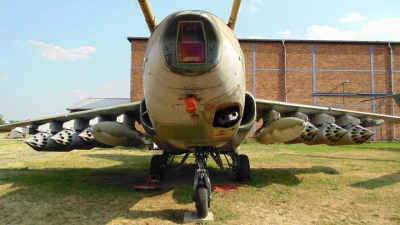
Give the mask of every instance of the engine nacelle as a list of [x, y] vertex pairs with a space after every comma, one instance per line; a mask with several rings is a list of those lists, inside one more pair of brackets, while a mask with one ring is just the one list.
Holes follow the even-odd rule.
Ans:
[[347, 130], [347, 132], [340, 141], [336, 143], [330, 144], [328, 145], [353, 145], [365, 143], [368, 139], [374, 135], [374, 133], [363, 127], [358, 125], [356, 125], [343, 128]]
[[250, 94], [251, 93], [246, 92], [245, 99], [245, 105], [241, 122], [237, 132], [224, 146], [218, 148], [219, 151], [231, 151], [233, 147], [233, 149], [235, 149], [240, 146], [240, 145], [244, 140], [252, 128], [254, 124], [256, 117], [256, 105], [254, 97]]
[[338, 143], [343, 137], [347, 132], [348, 131], [344, 129], [337, 125], [332, 123], [328, 123], [317, 127], [319, 130], [316, 138], [312, 141], [305, 144], [312, 145], [321, 144], [325, 144], [329, 145]]

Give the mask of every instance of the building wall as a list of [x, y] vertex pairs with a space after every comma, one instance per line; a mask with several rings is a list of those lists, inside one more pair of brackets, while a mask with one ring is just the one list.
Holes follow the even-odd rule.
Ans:
[[144, 95], [143, 90], [143, 70], [142, 68], [145, 51], [147, 44], [147, 39], [143, 40], [133, 41], [131, 41], [131, 94], [131, 100], [132, 102], [139, 101], [143, 98]]
[[[392, 56], [388, 43], [376, 42], [348, 42], [300, 41], [262, 40], [240, 40], [246, 64], [246, 87], [256, 98], [290, 102], [303, 104], [325, 106], [368, 112], [382, 113], [391, 115], [394, 108], [394, 115], [400, 116], [400, 108], [389, 98], [378, 98], [391, 93], [391, 79], [393, 75], [393, 82], [394, 92], [400, 92], [400, 43], [391, 44]], [[131, 96], [132, 101], [139, 101], [143, 97], [142, 78], [142, 65], [147, 39], [139, 38], [130, 38], [132, 49]], [[375, 140], [393, 140], [393, 127], [395, 132], [395, 138], [400, 139], [400, 125], [385, 124], [375, 129]], [[391, 58], [393, 63], [391, 68]], [[347, 79], [348, 83], [344, 83]]]

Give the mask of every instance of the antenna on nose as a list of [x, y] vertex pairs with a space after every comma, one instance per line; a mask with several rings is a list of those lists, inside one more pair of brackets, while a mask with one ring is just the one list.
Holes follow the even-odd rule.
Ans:
[[157, 25], [157, 23], [151, 7], [149, 0], [138, 0], [139, 3], [143, 14], [145, 18], [145, 20], [150, 31], [150, 32], [154, 32], [153, 31]]
[[233, 30], [234, 30], [236, 23], [237, 17], [239, 10], [241, 2], [241, 0], [234, 0], [232, 7], [232, 8], [229, 20], [228, 27], [232, 28], [230, 29]]

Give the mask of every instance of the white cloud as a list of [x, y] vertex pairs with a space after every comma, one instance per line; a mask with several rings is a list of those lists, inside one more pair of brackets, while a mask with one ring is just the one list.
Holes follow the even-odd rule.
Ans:
[[16, 44], [22, 45], [26, 45], [26, 42], [24, 41], [19, 40], [15, 39], [11, 40]]
[[1, 80], [5, 81], [9, 81], [12, 79], [7, 75], [2, 75], [1, 78]]
[[263, 38], [262, 35], [252, 35], [247, 37], [249, 39], [262, 39]]
[[384, 18], [380, 20], [371, 22], [367, 24], [361, 28], [360, 36], [364, 39], [377, 40], [396, 41], [400, 40], [400, 18], [392, 17], [388, 18]]
[[380, 41], [395, 41], [400, 40], [400, 18], [392, 17], [390, 18], [385, 18], [375, 21], [369, 23], [361, 27], [359, 31], [355, 30], [346, 31], [342, 31], [336, 28], [331, 27], [327, 25], [322, 26], [318, 25], [314, 25], [306, 29], [308, 33], [307, 39], [316, 40], [357, 40]]
[[253, 13], [259, 10], [260, 8], [258, 7], [262, 4], [262, 0], [252, 0], [250, 4], [242, 4], [240, 8], [240, 12], [243, 8], [244, 11], [251, 13]]
[[52, 44], [49, 44], [42, 42], [31, 40], [27, 42], [32, 45], [36, 46], [40, 48], [38, 52], [40, 55], [46, 59], [53, 61], [73, 61], [81, 59], [85, 59], [86, 60], [92, 58], [88, 55], [96, 52], [96, 48], [95, 48], [91, 46], [81, 46], [77, 48], [70, 49], [66, 49], [60, 46], [56, 46]]
[[306, 29], [308, 33], [307, 39], [314, 40], [351, 40], [355, 39], [357, 35], [357, 31], [341, 31], [335, 28], [331, 27], [327, 25], [322, 26], [316, 25], [314, 25]]
[[287, 36], [291, 34], [291, 31], [287, 29], [286, 29], [283, 31], [275, 33], [279, 35]]
[[349, 13], [346, 18], [339, 18], [339, 21], [342, 23], [350, 23], [362, 21], [367, 20], [367, 16], [362, 16], [358, 13]]

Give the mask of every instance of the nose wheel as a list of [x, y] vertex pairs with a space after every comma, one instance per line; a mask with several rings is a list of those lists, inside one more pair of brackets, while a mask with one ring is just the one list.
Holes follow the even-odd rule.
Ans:
[[208, 208], [210, 207], [210, 203], [208, 200], [208, 192], [207, 187], [203, 186], [199, 186], [196, 188], [195, 195], [195, 199], [197, 215], [199, 218], [203, 218], [207, 217], [208, 213]]
[[196, 160], [198, 167], [195, 171], [193, 200], [196, 206], [197, 216], [202, 219], [207, 217], [210, 204], [212, 198], [211, 195], [211, 184], [206, 166], [206, 163], [209, 152], [205, 151], [207, 150], [202, 148], [200, 149], [196, 149], [195, 153], [196, 157]]

